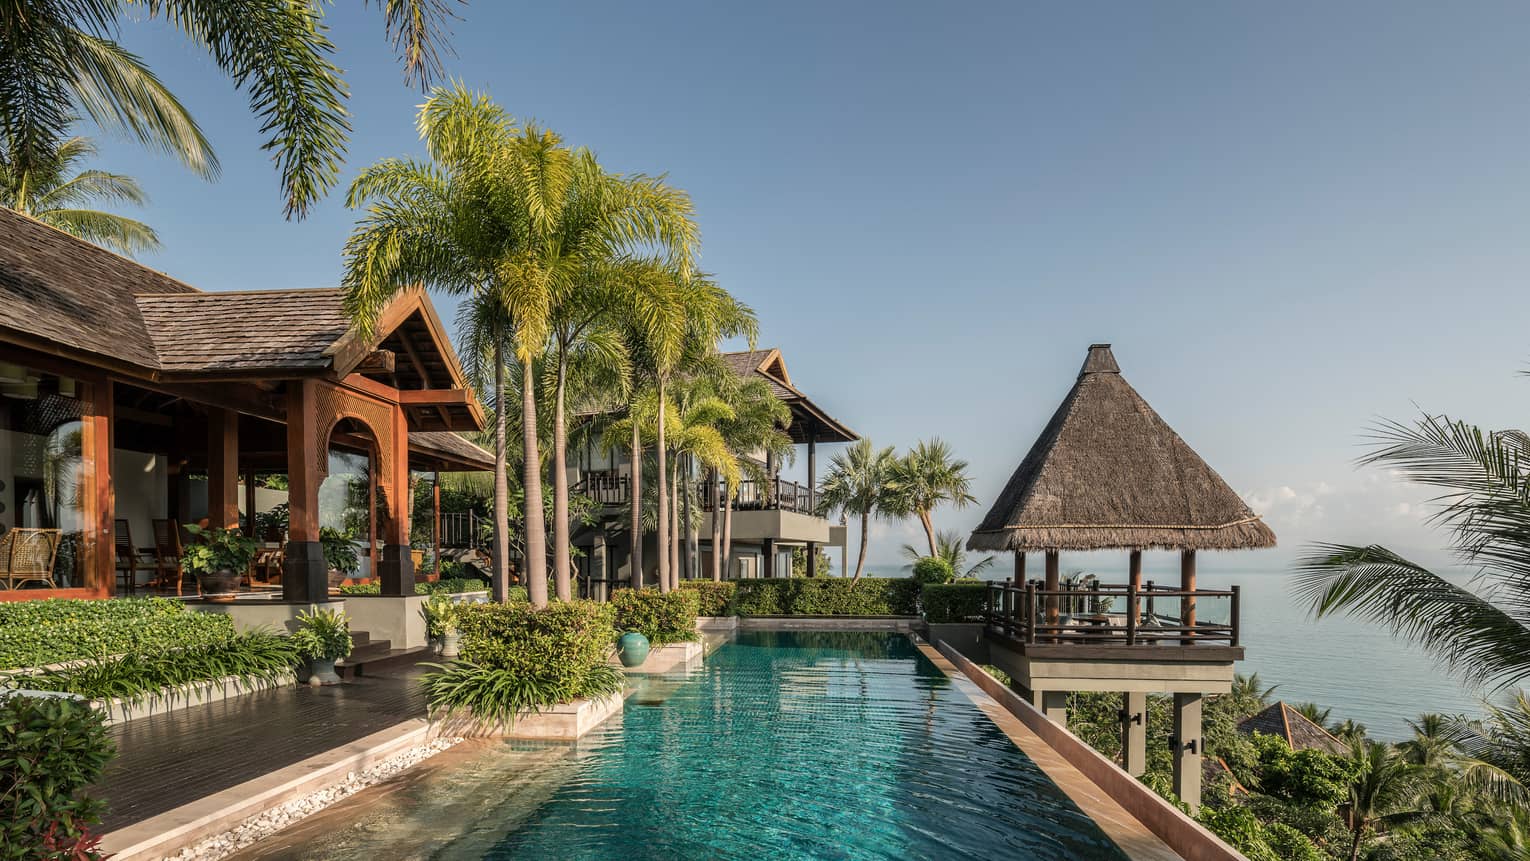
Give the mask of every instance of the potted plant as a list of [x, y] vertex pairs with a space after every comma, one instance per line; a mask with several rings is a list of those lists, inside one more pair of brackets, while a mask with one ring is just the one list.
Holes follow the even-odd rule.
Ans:
[[354, 542], [345, 533], [331, 527], [322, 527], [320, 536], [323, 554], [328, 567], [329, 585], [331, 589], [337, 588], [359, 569], [359, 556]]
[[460, 632], [458, 628], [459, 611], [456, 603], [447, 594], [435, 593], [428, 598], [422, 608], [427, 624], [427, 633], [437, 646], [436, 653], [444, 658], [456, 658], [459, 653]]
[[352, 646], [348, 618], [344, 612], [335, 609], [312, 607], [309, 612], [299, 612], [300, 627], [292, 636], [294, 646], [309, 662], [310, 684], [327, 685], [339, 684], [341, 680], [335, 671], [335, 662], [351, 654]]
[[193, 540], [185, 549], [182, 561], [185, 569], [196, 576], [204, 598], [214, 601], [232, 601], [237, 593], [240, 582], [256, 553], [256, 543], [237, 530], [218, 527], [204, 528], [189, 524], [186, 528]]

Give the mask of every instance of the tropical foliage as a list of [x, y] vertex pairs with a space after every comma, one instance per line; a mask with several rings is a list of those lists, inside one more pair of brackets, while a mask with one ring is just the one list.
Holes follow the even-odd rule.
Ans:
[[40, 666], [73, 660], [108, 657], [130, 652], [151, 653], [225, 642], [234, 636], [235, 630], [230, 616], [192, 611], [182, 602], [161, 597], [91, 600], [54, 599], [0, 603], [0, 670]]
[[[986, 556], [968, 566], [964, 538], [959, 532], [942, 530], [936, 534], [935, 551], [932, 555], [948, 564], [957, 577], [976, 578], [994, 564], [994, 557]], [[914, 563], [927, 556], [922, 549], [906, 543], [902, 549], [904, 556]]]
[[97, 169], [79, 170], [80, 164], [96, 155], [95, 143], [83, 137], [72, 137], [45, 152], [45, 157], [19, 163], [12, 154], [15, 147], [0, 144], [0, 206], [20, 212], [77, 237], [127, 254], [158, 249], [160, 244], [156, 231], [142, 222], [95, 208], [102, 205], [119, 204], [143, 205], [148, 198], [134, 178]]
[[31, 689], [74, 693], [92, 699], [120, 699], [132, 704], [179, 696], [173, 690], [188, 685], [232, 679], [235, 686], [248, 688], [289, 679], [298, 663], [300, 640], [260, 631], [234, 634], [225, 640], [207, 644], [149, 651], [139, 650], [107, 658], [97, 658], [10, 680]]
[[344, 658], [351, 654], [353, 643], [349, 628], [349, 619], [343, 611], [332, 608], [315, 606], [298, 614], [299, 628], [291, 637], [292, 643], [300, 655], [316, 660], [336, 660]]
[[90, 829], [99, 819], [105, 805], [89, 792], [116, 751], [104, 724], [105, 714], [84, 701], [53, 697], [0, 696], [0, 859], [12, 861], [46, 861], [102, 858]]
[[181, 562], [186, 571], [193, 573], [207, 573], [223, 571], [241, 572], [247, 569], [254, 557], [257, 549], [254, 540], [244, 536], [240, 530], [217, 527], [200, 527], [194, 524], [188, 524], [184, 527], [192, 540], [184, 549]]
[[622, 589], [615, 592], [609, 600], [614, 612], [614, 627], [618, 634], [634, 631], [643, 634], [654, 647], [696, 640], [698, 636], [696, 622], [700, 606], [699, 593], [688, 589], [677, 589], [667, 593], [652, 589]]
[[852, 583], [859, 581], [864, 567], [868, 544], [870, 519], [877, 516], [894, 517], [906, 510], [894, 482], [898, 461], [892, 447], [875, 448], [869, 439], [864, 438], [834, 456], [829, 469], [820, 485], [820, 504], [826, 512], [839, 511], [860, 518], [860, 542]]
[[889, 479], [893, 491], [884, 505], [890, 513], [917, 517], [925, 533], [928, 544], [928, 556], [939, 556], [932, 513], [937, 506], [947, 503], [956, 508], [963, 508], [976, 501], [969, 491], [971, 480], [967, 473], [968, 462], [955, 458], [949, 445], [937, 437], [917, 442], [893, 467]]

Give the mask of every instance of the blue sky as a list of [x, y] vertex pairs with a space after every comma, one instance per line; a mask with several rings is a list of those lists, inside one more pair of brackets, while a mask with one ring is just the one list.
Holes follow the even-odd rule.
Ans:
[[[611, 169], [666, 173], [695, 197], [704, 234], [703, 265], [761, 314], [765, 345], [783, 348], [795, 381], [841, 420], [883, 445], [940, 434], [971, 462], [986, 507], [1070, 385], [1089, 342], [1112, 341], [1129, 381], [1277, 528], [1283, 550], [1218, 564], [1276, 564], [1309, 540], [1384, 540], [1419, 553], [1440, 543], [1418, 521], [1425, 493], [1353, 467], [1365, 427], [1379, 416], [1407, 418], [1420, 406], [1496, 426], [1520, 426], [1528, 395], [1529, 250], [1530, 58], [1523, 45], [1530, 7], [1494, 3], [1209, 4], [620, 3], [528, 4], [478, 1], [456, 26], [450, 74], [598, 152]], [[101, 166], [139, 176], [153, 198], [143, 217], [160, 231], [167, 248], [144, 261], [208, 290], [333, 285], [353, 216], [335, 193], [304, 223], [283, 221], [277, 184], [243, 100], [204, 57], [158, 25], [131, 25], [122, 33], [196, 113], [224, 160], [222, 181], [205, 184], [166, 159], [108, 140]], [[404, 87], [375, 10], [340, 0], [329, 17], [353, 94], [355, 133], [345, 177], [373, 159], [419, 152], [412, 119], [421, 95]], [[915, 526], [889, 523], [874, 530], [873, 561], [891, 562]], [[938, 526], [970, 528], [981, 510], [937, 513]]]

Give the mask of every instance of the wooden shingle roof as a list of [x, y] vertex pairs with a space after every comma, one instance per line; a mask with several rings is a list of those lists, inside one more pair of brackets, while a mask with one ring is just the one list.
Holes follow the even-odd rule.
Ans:
[[434, 465], [449, 470], [456, 469], [469, 471], [478, 470], [492, 471], [495, 467], [495, 458], [493, 454], [458, 434], [453, 432], [436, 431], [426, 432], [421, 431], [409, 433], [409, 445], [412, 458], [417, 453], [427, 460], [440, 462]]
[[350, 326], [343, 308], [343, 293], [338, 289], [142, 295], [135, 297], [157, 355], [160, 369], [166, 372], [254, 371], [261, 370], [318, 370], [330, 365], [326, 350], [344, 335]]
[[756, 377], [766, 381], [775, 395], [793, 409], [793, 423], [787, 430], [794, 442], [805, 443], [810, 437], [817, 442], [854, 442], [859, 436], [819, 407], [792, 383], [779, 349], [768, 349], [727, 353], [721, 354], [721, 358], [733, 372], [741, 377]]
[[132, 366], [158, 368], [157, 354], [136, 303], [135, 295], [195, 295], [200, 291], [166, 275], [8, 209], [0, 208], [0, 329], [9, 330], [26, 341], [41, 340]]

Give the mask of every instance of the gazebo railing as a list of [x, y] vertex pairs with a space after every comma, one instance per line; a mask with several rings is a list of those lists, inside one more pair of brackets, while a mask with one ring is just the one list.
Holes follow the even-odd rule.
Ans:
[[1141, 586], [1092, 584], [1082, 588], [1046, 589], [1042, 581], [1029, 581], [1022, 585], [1007, 581], [990, 583], [985, 620], [992, 631], [1032, 644], [1069, 644], [1129, 646], [1178, 645], [1239, 645], [1240, 589], [1235, 585], [1226, 590], [1199, 589], [1185, 590], [1146, 582]]

